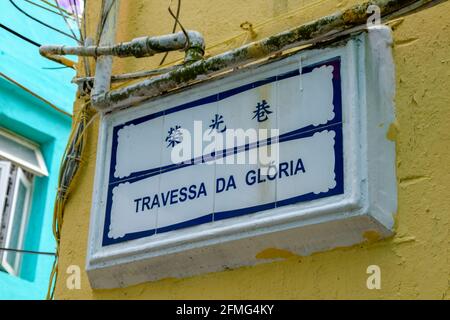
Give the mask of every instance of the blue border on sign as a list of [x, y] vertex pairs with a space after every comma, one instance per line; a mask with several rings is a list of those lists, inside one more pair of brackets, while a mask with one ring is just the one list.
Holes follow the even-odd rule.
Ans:
[[[205, 162], [203, 158], [193, 159], [189, 162], [180, 164], [174, 164], [148, 170], [132, 173], [127, 178], [119, 179], [114, 177], [114, 172], [116, 165], [118, 138], [118, 133], [120, 129], [131, 124], [137, 125], [159, 117], [183, 110], [222, 100], [234, 95], [274, 82], [301, 75], [298, 69], [258, 81], [171, 108], [135, 119], [114, 127], [113, 136], [106, 209], [102, 246], [106, 246], [180, 229], [211, 222], [249, 214], [297, 203], [304, 202], [337, 195], [344, 193], [342, 112], [341, 63], [340, 56], [308, 66], [302, 67], [302, 74], [310, 73], [316, 68], [323, 66], [333, 66], [333, 101], [335, 117], [324, 125], [315, 126], [311, 125], [279, 136], [279, 143], [303, 138], [311, 136], [315, 133], [327, 129], [336, 132], [334, 149], [335, 153], [335, 173], [336, 187], [327, 192], [318, 194], [310, 193], [271, 203], [228, 211], [210, 213], [195, 219], [160, 228], [127, 234], [123, 237], [118, 239], [112, 239], [108, 237], [108, 232], [111, 221], [112, 195], [114, 187], [125, 182], [133, 183], [153, 176]], [[230, 154], [237, 153], [271, 143], [270, 139], [254, 144], [228, 150], [224, 150], [221, 156], [225, 157]]]

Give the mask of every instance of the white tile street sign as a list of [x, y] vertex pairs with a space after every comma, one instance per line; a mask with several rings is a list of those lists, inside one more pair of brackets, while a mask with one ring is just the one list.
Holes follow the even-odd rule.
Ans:
[[[94, 287], [112, 287], [173, 276], [184, 276], [236, 266], [256, 263], [255, 255], [264, 248], [279, 247], [303, 254], [362, 241], [364, 231], [376, 231], [382, 236], [389, 235], [396, 204], [394, 157], [394, 144], [386, 139], [386, 128], [393, 119], [392, 95], [394, 91], [392, 60], [389, 47], [390, 33], [380, 28], [329, 49], [309, 51], [218, 80], [126, 110], [102, 116], [88, 263], [87, 268]], [[188, 257], [194, 262], [188, 268], [184, 263]], [[376, 188], [385, 188], [383, 193]]]
[[[103, 244], [107, 245], [243, 215], [343, 193], [342, 134], [340, 75], [340, 57], [304, 67], [300, 81], [298, 65], [292, 65], [289, 71], [280, 73], [279, 67], [262, 81], [255, 79], [232, 89], [215, 93], [209, 96], [131, 120], [113, 127], [111, 162], [112, 169], [109, 184], [105, 230]], [[261, 174], [261, 163], [237, 164], [237, 157], [245, 155], [247, 160], [251, 151], [259, 152], [257, 142], [266, 142], [268, 135], [250, 144], [247, 138], [238, 145], [212, 148], [217, 155], [212, 162], [207, 146], [213, 141], [201, 143], [198, 154], [193, 153], [188, 162], [182, 165], [174, 163], [171, 158], [173, 148], [182, 142], [170, 140], [177, 127], [192, 133], [189, 145], [194, 145], [197, 139], [202, 140], [205, 132], [214, 130], [225, 143], [229, 129], [240, 129], [244, 132], [251, 129], [279, 129], [279, 160], [265, 176]], [[258, 106], [265, 108], [265, 114], [258, 120]], [[194, 129], [195, 121], [203, 123], [207, 128]], [[217, 118], [221, 121], [217, 128], [208, 128]], [[274, 149], [272, 145], [265, 145], [264, 148]]]

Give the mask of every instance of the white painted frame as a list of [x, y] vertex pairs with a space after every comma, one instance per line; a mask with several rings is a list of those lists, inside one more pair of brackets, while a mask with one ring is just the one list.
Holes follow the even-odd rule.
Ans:
[[[32, 182], [27, 178], [24, 172], [21, 168], [18, 168], [15, 181], [11, 207], [7, 229], [7, 233], [5, 243], [5, 247], [12, 249], [22, 249], [25, 241], [25, 235], [28, 224], [30, 210], [31, 204], [32, 186]], [[19, 234], [19, 242], [17, 246], [13, 248], [10, 246], [10, 242], [12, 234], [12, 230], [14, 219], [15, 213], [16, 215], [17, 200], [19, 189], [21, 183], [24, 185], [27, 191], [26, 193], [24, 206]], [[22, 261], [22, 254], [10, 251], [6, 251], [2, 258], [2, 267], [9, 273], [16, 276], [20, 275], [20, 269]], [[14, 266], [12, 266], [8, 263], [7, 258], [10, 254], [14, 254], [18, 255]]]
[[[176, 94], [163, 97], [144, 103], [140, 107], [102, 115], [98, 148], [86, 268], [93, 288], [116, 288], [169, 277], [183, 277], [261, 263], [256, 254], [268, 248], [281, 248], [300, 255], [305, 255], [337, 247], [352, 245], [364, 241], [364, 231], [375, 231], [382, 237], [390, 236], [393, 231], [393, 216], [397, 207], [395, 168], [395, 144], [386, 138], [388, 127], [394, 120], [394, 110], [393, 101], [395, 89], [394, 67], [391, 52], [392, 37], [388, 27], [376, 27], [339, 45], [323, 49], [309, 50], [283, 60], [282, 65], [298, 64], [300, 57], [304, 66], [341, 55], [341, 69], [347, 80], [342, 82], [345, 194], [225, 220], [207, 226], [201, 225], [157, 236], [130, 241], [105, 247], [101, 246], [105, 213], [107, 176], [111, 151], [109, 128], [118, 117], [123, 121], [162, 110], [164, 105], [174, 105], [186, 99], [193, 100], [192, 96], [207, 96], [217, 91], [217, 80], [202, 84]], [[263, 74], [272, 67], [268, 65], [247, 69], [220, 80], [221, 89], [231, 84], [236, 87], [245, 82], [248, 76], [255, 73]]]
[[0, 176], [0, 227], [1, 227], [5, 202], [7, 194], [9, 179], [11, 167], [11, 163], [7, 161], [0, 161], [0, 167], [1, 171]]
[[43, 156], [40, 150], [39, 146], [36, 145], [7, 131], [3, 129], [0, 129], [0, 135], [4, 136], [5, 138], [13, 141], [33, 151], [36, 156], [38, 162], [37, 166], [5, 150], [0, 149], [0, 156], [9, 160], [25, 168], [29, 171], [38, 176], [48, 176], [48, 170]]

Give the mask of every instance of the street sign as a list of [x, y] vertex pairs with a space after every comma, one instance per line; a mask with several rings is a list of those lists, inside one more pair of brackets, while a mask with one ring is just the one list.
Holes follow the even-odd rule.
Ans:
[[98, 152], [87, 269], [93, 287], [109, 288], [168, 277], [180, 277], [258, 263], [258, 253], [268, 248], [279, 248], [303, 255], [313, 252], [363, 241], [365, 232], [376, 232], [381, 238], [390, 234], [393, 223], [392, 213], [396, 211], [395, 149], [393, 142], [386, 138], [387, 128], [394, 119], [393, 105], [394, 81], [389, 32], [381, 28], [342, 42], [325, 49], [307, 51], [195, 86], [183, 91], [130, 108], [102, 115]]
[[[297, 203], [310, 201], [343, 193], [343, 162], [340, 57], [336, 57], [306, 66], [292, 64], [284, 70], [275, 67], [262, 81], [259, 77], [250, 78], [245, 84], [177, 105], [169, 105], [163, 110], [149, 113], [112, 126], [112, 146], [103, 245], [107, 245], [217, 221], [242, 215], [256, 213]], [[276, 149], [279, 153], [265, 168], [258, 157], [262, 151], [270, 153]], [[181, 160], [172, 159], [174, 148], [181, 146], [190, 155]], [[204, 136], [215, 133], [215, 141], [205, 141]], [[252, 152], [257, 155], [252, 162], [250, 156]], [[266, 174], [261, 173], [262, 168], [268, 169]], [[277, 141], [268, 144], [270, 138]], [[195, 154], [194, 146], [200, 151]]]

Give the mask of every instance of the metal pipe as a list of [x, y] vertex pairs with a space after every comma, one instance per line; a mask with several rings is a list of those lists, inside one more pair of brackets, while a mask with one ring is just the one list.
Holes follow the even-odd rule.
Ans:
[[77, 63], [71, 60], [59, 55], [53, 55], [45, 53], [41, 53], [42, 56], [57, 63], [61, 64], [69, 68], [76, 70]]
[[39, 50], [41, 55], [47, 57], [51, 56], [72, 55], [93, 57], [106, 56], [128, 57], [133, 56], [137, 58], [152, 56], [159, 53], [170, 51], [182, 50], [186, 52], [185, 62], [191, 62], [199, 60], [203, 57], [205, 46], [203, 37], [198, 31], [186, 31], [187, 36], [181, 31], [177, 33], [167, 35], [151, 37], [144, 37], [133, 39], [132, 41], [110, 46], [84, 46], [70, 47], [62, 45], [49, 45], [41, 46]]
[[371, 14], [368, 10], [369, 5], [377, 5], [380, 9], [381, 17], [385, 20], [411, 13], [425, 7], [437, 4], [447, 0], [375, 0], [354, 6], [342, 12], [338, 12], [292, 29], [278, 34], [207, 59], [199, 61], [162, 75], [151, 78], [124, 88], [110, 91], [100, 95], [93, 95], [91, 100], [95, 108], [102, 111], [109, 111], [116, 108], [126, 107], [149, 98], [154, 97], [171, 90], [184, 87], [197, 80], [204, 79], [210, 75], [243, 65], [300, 45], [317, 43], [352, 31], [365, 29], [367, 20]]
[[[132, 73], [128, 73], [116, 75], [111, 75], [111, 82], [118, 82], [136, 79], [148, 77], [157, 75], [169, 72], [181, 67], [184, 65], [175, 65], [162, 68], [136, 72]], [[80, 78], [74, 78], [71, 82], [78, 85], [82, 84], [86, 82], [94, 82], [95, 77], [84, 77]]]

